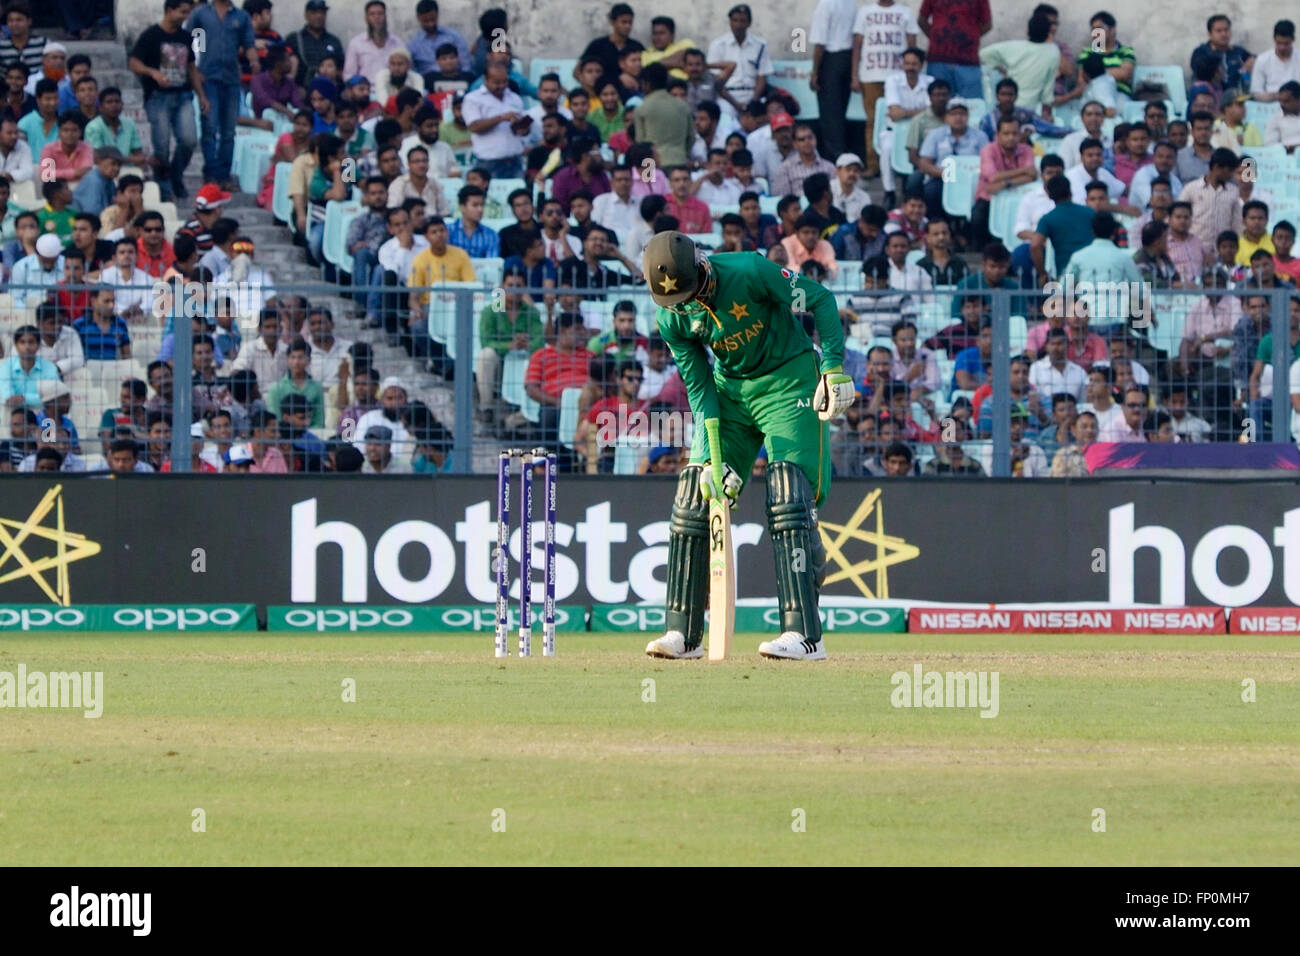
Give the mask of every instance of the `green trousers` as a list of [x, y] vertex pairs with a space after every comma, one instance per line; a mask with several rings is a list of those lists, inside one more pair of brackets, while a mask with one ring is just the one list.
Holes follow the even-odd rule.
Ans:
[[[830, 488], [831, 470], [828, 423], [822, 422], [813, 408], [813, 396], [820, 377], [814, 352], [808, 352], [792, 359], [768, 375], [752, 379], [736, 379], [714, 374], [720, 409], [720, 437], [725, 461], [747, 483], [761, 446], [766, 448], [768, 462], [790, 461], [802, 470], [814, 491], [817, 505], [821, 506]], [[707, 434], [701, 422], [695, 422], [690, 462], [702, 463], [710, 460]]]

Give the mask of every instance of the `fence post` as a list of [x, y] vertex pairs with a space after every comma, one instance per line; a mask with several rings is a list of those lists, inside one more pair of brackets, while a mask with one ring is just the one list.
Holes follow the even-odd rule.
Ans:
[[473, 371], [476, 357], [472, 354], [473, 342], [473, 324], [476, 320], [473, 311], [473, 290], [461, 289], [456, 291], [456, 315], [455, 330], [457, 355], [455, 367], [454, 389], [455, 409], [453, 456], [454, 473], [469, 474], [473, 472], [473, 431], [474, 423], [473, 404], [474, 400]]
[[1290, 366], [1292, 362], [1292, 351], [1290, 337], [1290, 306], [1288, 292], [1280, 287], [1274, 289], [1270, 296], [1273, 382], [1272, 405], [1272, 428], [1269, 437], [1272, 442], [1290, 442], [1291, 406], [1289, 380]]
[[193, 372], [192, 361], [192, 322], [184, 307], [184, 298], [178, 294], [174, 299], [172, 311], [173, 345], [173, 406], [171, 452], [171, 473], [188, 473], [191, 469], [191, 441]]
[[1009, 339], [1010, 292], [1001, 288], [992, 290], [993, 299], [992, 393], [986, 401], [992, 402], [993, 477], [1007, 477], [1011, 476], [1010, 457], [1010, 402], [1009, 379], [1010, 343]]

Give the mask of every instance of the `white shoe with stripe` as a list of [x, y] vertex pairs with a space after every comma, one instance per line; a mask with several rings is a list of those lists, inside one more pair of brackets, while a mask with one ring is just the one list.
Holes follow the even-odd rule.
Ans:
[[801, 634], [791, 631], [783, 632], [776, 640], [761, 642], [758, 649], [760, 656], [772, 659], [815, 661], [827, 659], [824, 639], [815, 644], [807, 642]]
[[652, 657], [670, 659], [697, 659], [704, 657], [704, 649], [702, 643], [689, 650], [686, 649], [685, 636], [679, 631], [668, 631], [664, 636], [650, 642], [646, 648], [646, 654]]

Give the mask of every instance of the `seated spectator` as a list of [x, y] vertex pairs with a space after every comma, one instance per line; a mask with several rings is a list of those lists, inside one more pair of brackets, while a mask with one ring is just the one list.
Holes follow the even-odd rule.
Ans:
[[362, 415], [355, 422], [354, 447], [364, 452], [365, 435], [369, 429], [375, 426], [381, 426], [392, 430], [390, 451], [397, 460], [409, 460], [414, 448], [410, 435], [403, 421], [403, 414], [409, 402], [409, 393], [404, 382], [395, 376], [390, 376], [381, 382], [379, 393], [380, 405]]
[[1074, 431], [1078, 416], [1076, 395], [1062, 391], [1051, 396], [1051, 424], [1039, 433], [1038, 444], [1050, 462], [1060, 448], [1072, 445], [1076, 442]]
[[692, 181], [689, 170], [684, 166], [676, 166], [668, 170], [668, 180], [670, 191], [664, 213], [678, 219], [680, 231], [686, 233], [708, 233], [712, 231], [712, 215], [707, 205], [691, 194]]
[[121, 170], [122, 155], [113, 145], [93, 150], [95, 165], [79, 182], [73, 192], [72, 205], [78, 211], [99, 214], [105, 209], [112, 206], [117, 187], [115, 181]]
[[[428, 242], [424, 236], [415, 233], [411, 215], [402, 207], [394, 207], [387, 210], [388, 233], [390, 237], [380, 247], [377, 259], [383, 286], [405, 285], [417, 254], [427, 248]], [[381, 321], [391, 336], [398, 336], [402, 318], [409, 314], [408, 299], [403, 295], [399, 303], [385, 306], [380, 302]]]
[[[967, 275], [957, 283], [957, 292], [972, 292], [993, 289], [1018, 289], [1019, 285], [1008, 276], [1011, 262], [1010, 254], [1001, 242], [992, 241], [983, 246], [980, 272]], [[1023, 298], [1010, 296], [1009, 307], [1011, 315], [1026, 315], [1027, 308]], [[994, 307], [992, 297], [981, 296], [979, 300], [981, 312], [992, 315]], [[961, 297], [954, 296], [951, 308], [951, 318], [958, 319], [961, 313]]]
[[525, 377], [525, 389], [528, 396], [541, 405], [541, 429], [544, 436], [557, 436], [560, 400], [565, 388], [581, 388], [586, 383], [589, 363], [595, 357], [582, 345], [584, 328], [581, 316], [574, 312], [562, 312], [556, 317], [556, 342], [539, 349], [531, 357]]
[[[1011, 404], [1023, 406], [1030, 415], [1026, 430], [1031, 433], [1036, 432], [1039, 426], [1047, 423], [1048, 415], [1039, 393], [1029, 382], [1029, 372], [1032, 362], [1026, 357], [1022, 355], [1010, 358], [1009, 376]], [[971, 399], [972, 411], [972, 430], [982, 438], [992, 434], [992, 402], [988, 401], [992, 395], [992, 383], [987, 381], [975, 390]]]
[[1139, 388], [1134, 387], [1125, 390], [1121, 417], [1113, 418], [1099, 433], [1098, 440], [1104, 442], [1147, 442], [1144, 427], [1148, 406], [1146, 393]]
[[309, 367], [311, 362], [312, 348], [304, 339], [298, 338], [288, 345], [286, 356], [287, 372], [282, 378], [270, 385], [266, 393], [266, 401], [269, 408], [281, 409], [286, 396], [301, 395], [310, 406], [310, 423], [308, 427], [321, 429], [325, 423], [325, 396], [321, 383], [311, 377]]
[[451, 224], [449, 230], [449, 242], [465, 251], [470, 258], [494, 258], [500, 256], [500, 240], [496, 232], [482, 224], [486, 194], [484, 190], [476, 186], [468, 185], [461, 188], [457, 195], [460, 218]]
[[935, 218], [942, 216], [942, 189], [944, 178], [943, 162], [950, 156], [977, 156], [988, 141], [981, 131], [968, 127], [969, 111], [965, 101], [959, 98], [948, 100], [945, 117], [945, 125], [931, 130], [919, 147], [917, 168], [924, 176], [923, 193], [929, 216]]
[[[1049, 476], [1050, 468], [1049, 462], [1044, 450], [1035, 440], [1036, 434], [1032, 427], [1032, 415], [1022, 403], [1013, 403], [1011, 408], [1010, 429], [1011, 478], [1032, 478]], [[983, 473], [992, 475], [994, 449], [991, 442], [981, 449]]]
[[[85, 314], [90, 310], [91, 293], [86, 287], [87, 282], [84, 256], [79, 249], [72, 248], [64, 252], [65, 277], [56, 285], [53, 303], [44, 303], [38, 307], [38, 317], [41, 310], [53, 305], [51, 312], [57, 325], [63, 322], [63, 330], [70, 330], [71, 323]], [[46, 330], [42, 324], [42, 336]], [[57, 333], [60, 329], [54, 328], [53, 332]]]
[[1152, 288], [1170, 288], [1182, 286], [1177, 268], [1167, 253], [1168, 228], [1165, 222], [1153, 221], [1143, 225], [1141, 235], [1142, 247], [1133, 258], [1134, 263], [1144, 280]]
[[[311, 177], [308, 189], [309, 209], [307, 238], [309, 251], [315, 260], [321, 261], [324, 235], [326, 208], [329, 201], [344, 201], [351, 196], [351, 187], [343, 178], [343, 142], [333, 135], [324, 135], [317, 140], [317, 165]], [[214, 268], [214, 273], [221, 270]]]
[[891, 374], [894, 380], [903, 382], [910, 387], [912, 401], [921, 402], [933, 415], [933, 405], [926, 396], [942, 387], [941, 378], [935, 355], [930, 349], [917, 347], [917, 330], [914, 323], [904, 320], [900, 320], [893, 325], [891, 332], [893, 347]]
[[1277, 100], [1282, 111], [1270, 117], [1265, 126], [1264, 145], [1283, 145], [1289, 153], [1294, 153], [1295, 149], [1300, 143], [1300, 81], [1291, 80], [1280, 87]]
[[595, 355], [613, 354], [619, 360], [633, 359], [644, 364], [649, 358], [648, 348], [650, 343], [647, 338], [639, 334], [636, 327], [636, 306], [631, 300], [622, 300], [614, 306], [612, 324], [608, 330], [592, 337], [587, 345], [588, 350]]
[[980, 336], [980, 331], [985, 315], [982, 298], [975, 296], [957, 296], [959, 320], [945, 327], [925, 342], [926, 347], [936, 351], [944, 352], [953, 359], [964, 350], [976, 345]]
[[800, 268], [807, 259], [812, 259], [825, 266], [830, 277], [834, 278], [839, 273], [834, 250], [830, 243], [820, 237], [819, 222], [815, 216], [806, 213], [800, 216], [796, 224], [796, 234], [782, 241], [787, 254], [787, 260], [791, 267]]
[[0, 114], [0, 173], [14, 183], [31, 181], [35, 175], [34, 158], [30, 148], [26, 142], [20, 138], [17, 121], [9, 115]]
[[[59, 140], [60, 132], [60, 118], [58, 112], [58, 96], [57, 85], [51, 80], [42, 79], [38, 82], [34, 94], [37, 108], [18, 119], [19, 130], [24, 136], [35, 158], [40, 159], [46, 146]], [[78, 139], [81, 134], [78, 128]]]
[[[641, 280], [641, 272], [639, 266], [627, 258], [613, 243], [613, 237], [602, 227], [597, 226], [590, 229], [583, 243], [581, 257], [573, 257], [562, 261], [557, 270], [557, 284], [560, 288], [590, 290], [584, 298], [597, 301], [605, 299], [603, 290], [623, 285], [631, 285]], [[627, 273], [618, 273], [608, 268], [602, 263], [605, 258], [614, 258], [623, 264]]]
[[1250, 273], [1237, 283], [1239, 288], [1263, 289], [1284, 288], [1290, 288], [1291, 284], [1285, 277], [1281, 278], [1277, 276], [1272, 255], [1266, 250], [1261, 248], [1252, 253], [1250, 260]]
[[[830, 240], [835, 251], [837, 260], [864, 261], [883, 254], [886, 237], [884, 230], [887, 223], [887, 212], [880, 206], [868, 205], [863, 207], [858, 217], [851, 227], [847, 225], [837, 230]], [[744, 215], [744, 202], [740, 213]]]
[[1167, 412], [1172, 430], [1181, 442], [1203, 442], [1209, 440], [1214, 431], [1213, 426], [1202, 418], [1189, 411], [1189, 394], [1185, 387], [1175, 386], [1167, 395]]
[[425, 89], [432, 93], [444, 92], [465, 93], [476, 76], [464, 68], [468, 58], [468, 54], [462, 59], [454, 43], [441, 43], [436, 47], [434, 64], [423, 64], [419, 63], [420, 53], [413, 48], [412, 53], [416, 60], [415, 69], [425, 68], [421, 71]]
[[[45, 303], [37, 308], [37, 323], [40, 332], [39, 357], [55, 366], [63, 379], [86, 364], [80, 337], [70, 324], [63, 321], [63, 316], [70, 314], [60, 306]], [[73, 253], [69, 253], [66, 258], [70, 264], [74, 261]], [[89, 307], [87, 300], [86, 307], [75, 314], [79, 317]], [[89, 293], [78, 293], [88, 299]]]
[[[58, 236], [52, 233], [47, 233], [34, 240], [34, 252], [18, 260], [13, 266], [9, 281], [9, 288], [16, 301], [27, 307], [34, 307], [45, 300], [47, 288], [55, 285], [62, 279], [65, 270], [62, 252], [63, 245]], [[20, 242], [22, 237], [20, 222]]]
[[1065, 304], [1065, 327], [1068, 343], [1066, 356], [1069, 361], [1088, 371], [1094, 363], [1107, 360], [1110, 353], [1105, 340], [1099, 335], [1089, 330], [1091, 315], [1088, 296], [1084, 295], [1068, 300]]
[[490, 303], [478, 317], [482, 347], [476, 358], [475, 369], [480, 421], [491, 424], [502, 412], [499, 391], [499, 379], [502, 362], [511, 351], [535, 352], [544, 346], [543, 322], [537, 310], [518, 290], [526, 286], [526, 274], [518, 268], [507, 268], [503, 276], [502, 284], [505, 291], [500, 310]]
[[409, 164], [409, 154], [415, 147], [424, 147], [428, 158], [428, 174], [430, 178], [437, 179], [460, 176], [462, 172], [451, 147], [440, 139], [439, 132], [440, 117], [437, 110], [430, 104], [424, 103], [415, 112], [412, 119], [414, 131], [401, 140], [399, 152], [403, 162]]
[[147, 415], [145, 404], [148, 392], [147, 384], [138, 379], [131, 378], [123, 381], [119, 395], [119, 406], [105, 410], [101, 418], [98, 435], [101, 440], [104, 457], [108, 459], [114, 439], [121, 437], [143, 438], [145, 434]]
[[[1082, 141], [1080, 145], [1080, 164], [1066, 170], [1065, 178], [1071, 186], [1074, 201], [1081, 204], [1086, 201], [1087, 188], [1090, 183], [1098, 180], [1106, 185], [1110, 200], [1118, 202], [1127, 189], [1126, 184], [1105, 168], [1103, 144], [1098, 140], [1090, 138]], [[1139, 215], [1141, 210], [1135, 210], [1120, 209], [1129, 215]]]
[[1004, 189], [1026, 184], [1037, 179], [1033, 149], [1020, 141], [1020, 123], [1014, 118], [1001, 117], [998, 121], [995, 140], [980, 149], [980, 166], [972, 217], [976, 239], [982, 242], [988, 235], [988, 217], [992, 197]]
[[955, 358], [953, 377], [950, 389], [974, 392], [989, 379], [992, 356], [992, 317], [984, 316], [980, 321], [980, 327], [976, 344], [957, 353]]
[[94, 149], [83, 139], [84, 119], [79, 112], [68, 111], [59, 116], [57, 139], [43, 146], [39, 157], [42, 162], [48, 159], [52, 161], [54, 176], [68, 183], [69, 187], [75, 187], [95, 164]]
[[[126, 174], [119, 178], [115, 192], [113, 202], [95, 216], [100, 225], [95, 229], [96, 233], [102, 231], [107, 234], [134, 222], [139, 215], [144, 212], [143, 201], [143, 179], [133, 174]], [[74, 226], [74, 245], [76, 243]]]
[[113, 264], [100, 272], [100, 282], [116, 288], [115, 299], [115, 313], [129, 323], [142, 320], [152, 308], [152, 294], [153, 282], [149, 275], [136, 265], [137, 257], [136, 241], [124, 238], [115, 243]]
[[1238, 265], [1249, 266], [1256, 249], [1264, 249], [1271, 257], [1276, 250], [1267, 230], [1269, 215], [1269, 207], [1256, 199], [1242, 204], [1242, 229], [1238, 239], [1238, 246], [1236, 260]]
[[73, 328], [82, 340], [83, 352], [87, 361], [111, 361], [131, 358], [131, 337], [125, 320], [118, 314], [115, 304], [115, 295], [112, 289], [101, 284], [93, 292], [91, 298], [91, 311], [73, 322]]
[[947, 221], [940, 219], [927, 221], [924, 245], [928, 254], [915, 264], [928, 275], [935, 286], [955, 286], [967, 277], [968, 268], [964, 259], [953, 255], [951, 250], [952, 240], [951, 232]]
[[909, 193], [905, 197], [901, 206], [889, 212], [884, 229], [886, 234], [901, 232], [907, 237], [911, 250], [924, 250], [924, 240], [929, 221], [926, 216], [926, 205], [923, 196], [917, 193]]
[[42, 232], [51, 233], [58, 237], [61, 243], [66, 243], [71, 236], [73, 221], [77, 210], [71, 209], [72, 194], [68, 184], [62, 180], [55, 179], [44, 183], [42, 190], [46, 204], [36, 212]]
[[372, 425], [366, 431], [364, 438], [364, 450], [365, 462], [361, 469], [363, 474], [410, 474], [412, 469], [409, 462], [394, 458], [392, 451], [393, 445], [393, 428], [381, 425]]
[[1052, 329], [1047, 335], [1044, 348], [1045, 356], [1034, 362], [1029, 371], [1029, 384], [1041, 394], [1053, 395], [1064, 392], [1074, 395], [1077, 400], [1081, 400], [1088, 385], [1088, 375], [1085, 369], [1067, 358], [1068, 338], [1064, 329]]
[[387, 203], [389, 207], [400, 206], [407, 198], [420, 198], [425, 202], [427, 212], [442, 217], [450, 215], [450, 207], [440, 183], [429, 174], [429, 153], [423, 145], [416, 145], [407, 153], [408, 173], [398, 176], [388, 187]]
[[4, 73], [5, 87], [3, 99], [0, 103], [0, 116], [11, 119], [16, 123], [21, 119], [37, 109], [36, 99], [25, 90], [28, 73], [25, 66], [20, 62], [11, 61], [5, 67]]
[[297, 112], [307, 107], [299, 88], [292, 77], [291, 55], [287, 47], [273, 45], [267, 51], [261, 65], [261, 69], [250, 81], [252, 114], [261, 118], [266, 111], [274, 112], [292, 120]]

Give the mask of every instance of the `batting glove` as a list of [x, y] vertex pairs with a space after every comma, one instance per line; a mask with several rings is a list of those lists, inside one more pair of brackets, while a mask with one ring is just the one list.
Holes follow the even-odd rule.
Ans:
[[[741, 476], [728, 464], [724, 463], [723, 472], [722, 492], [731, 502], [734, 509], [743, 484]], [[714, 477], [711, 464], [705, 462], [699, 482], [700, 494], [706, 502], [716, 497], [718, 493], [714, 484]]]
[[837, 367], [821, 375], [814, 395], [813, 406], [821, 421], [830, 421], [840, 416], [852, 405], [857, 396], [851, 377], [843, 372], [841, 367]]

